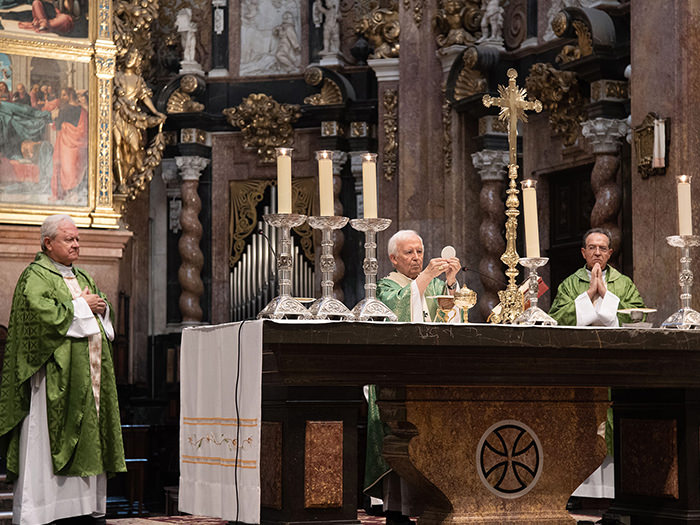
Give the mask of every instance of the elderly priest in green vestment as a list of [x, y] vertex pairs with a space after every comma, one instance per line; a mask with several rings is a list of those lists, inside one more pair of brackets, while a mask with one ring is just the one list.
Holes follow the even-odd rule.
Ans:
[[[391, 237], [388, 243], [388, 253], [395, 270], [377, 283], [377, 298], [389, 307], [397, 316], [400, 322], [427, 322], [435, 320], [437, 309], [437, 301], [428, 297], [442, 295], [447, 292], [452, 296], [457, 286], [456, 275], [461, 269], [460, 261], [457, 257], [431, 259], [427, 266], [423, 268], [424, 251], [422, 238], [413, 230], [400, 230]], [[444, 273], [446, 282], [437, 278]]]
[[[452, 295], [457, 287], [456, 275], [462, 267], [457, 257], [431, 259], [423, 269], [424, 246], [421, 237], [413, 230], [401, 230], [394, 234], [388, 242], [388, 253], [395, 270], [377, 283], [377, 298], [387, 305], [397, 316], [399, 322], [427, 322], [435, 320], [453, 322], [460, 322], [458, 308], [446, 313], [438, 308], [437, 300], [429, 297], [447, 294]], [[409, 516], [414, 516], [421, 510], [419, 499], [408, 484], [391, 470], [382, 457], [382, 447], [384, 431], [376, 401], [375, 385], [367, 385], [368, 421], [364, 492], [371, 497], [382, 499], [387, 525], [409, 524]], [[446, 281], [437, 278], [444, 273]]]
[[587, 231], [583, 238], [582, 254], [587, 264], [562, 282], [548, 314], [561, 325], [589, 326], [589, 325], [617, 327], [623, 322], [630, 322], [629, 316], [617, 313], [619, 309], [644, 308], [644, 302], [632, 280], [607, 264], [613, 252], [611, 245], [611, 236], [608, 231], [600, 228], [595, 228]]
[[20, 276], [14, 292], [0, 391], [0, 447], [7, 460], [8, 477], [15, 479], [13, 514], [13, 523], [32, 525], [51, 523], [104, 523], [106, 508], [106, 475], [126, 471], [110, 341], [115, 337], [108, 302], [89, 275], [73, 265], [79, 254], [79, 230], [68, 215], [53, 215], [45, 220], [40, 230], [42, 250]]

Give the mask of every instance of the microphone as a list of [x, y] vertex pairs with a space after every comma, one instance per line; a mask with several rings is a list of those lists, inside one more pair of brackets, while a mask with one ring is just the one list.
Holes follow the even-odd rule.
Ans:
[[262, 229], [259, 229], [255, 232], [260, 235], [267, 240], [269, 249], [272, 253], [275, 259], [277, 261], [277, 257], [276, 252], [272, 245], [272, 243], [268, 236], [266, 235]]
[[499, 284], [500, 285], [505, 285], [507, 284], [503, 281], [498, 280], [486, 275], [481, 273], [481, 272], [468, 268], [465, 266], [461, 268], [462, 271], [467, 272], [467, 271], [475, 273], [482, 277], [483, 277]]

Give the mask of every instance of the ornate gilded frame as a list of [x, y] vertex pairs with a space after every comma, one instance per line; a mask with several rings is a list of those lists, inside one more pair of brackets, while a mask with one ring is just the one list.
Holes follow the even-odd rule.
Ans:
[[[88, 0], [88, 15], [87, 38], [64, 37], [53, 33], [41, 33], [28, 30], [0, 31], [0, 51], [10, 57], [23, 57], [27, 64], [35, 57], [68, 63], [71, 71], [87, 66], [87, 119], [88, 123], [86, 187], [87, 198], [76, 198], [77, 204], [59, 199], [45, 203], [32, 202], [30, 197], [24, 202], [19, 202], [0, 186], [0, 223], [25, 224], [40, 224], [46, 216], [56, 213], [69, 213], [79, 227], [119, 228], [120, 215], [113, 201], [112, 148], [113, 81], [115, 74], [117, 50], [113, 40], [112, 0]], [[65, 84], [70, 87], [70, 81]]]

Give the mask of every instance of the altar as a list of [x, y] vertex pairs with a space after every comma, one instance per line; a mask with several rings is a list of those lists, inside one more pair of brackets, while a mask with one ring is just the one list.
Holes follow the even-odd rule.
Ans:
[[262, 325], [262, 428], [260, 459], [260, 523], [357, 523], [357, 418], [362, 384], [376, 384], [382, 419], [391, 431], [384, 441], [384, 455], [391, 467], [420, 491], [425, 507], [420, 523], [519, 524], [574, 523], [564, 508], [569, 495], [603, 460], [606, 446], [596, 432], [608, 406], [608, 387], [612, 388], [615, 435], [615, 499], [610, 511], [631, 518], [631, 523], [700, 523], [700, 409], [700, 334], [690, 331], [486, 325], [256, 321]]

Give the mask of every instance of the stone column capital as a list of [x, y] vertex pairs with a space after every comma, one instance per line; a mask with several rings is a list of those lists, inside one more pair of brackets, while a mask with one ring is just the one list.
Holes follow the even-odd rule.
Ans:
[[482, 182], [489, 181], [505, 181], [506, 169], [509, 162], [509, 152], [506, 150], [486, 150], [477, 151], [471, 155], [473, 165], [479, 172]]
[[613, 154], [617, 153], [621, 140], [626, 136], [629, 127], [626, 120], [620, 119], [599, 118], [582, 122], [582, 134], [592, 145], [594, 154]]
[[341, 172], [343, 167], [348, 159], [348, 153], [340, 150], [333, 150], [333, 176], [339, 176]]
[[369, 59], [367, 62], [370, 68], [374, 69], [378, 83], [392, 81], [399, 81], [399, 58], [380, 58], [378, 59]]
[[183, 181], [192, 180], [198, 181], [202, 172], [210, 163], [210, 159], [204, 157], [194, 156], [177, 156], [175, 159]]

